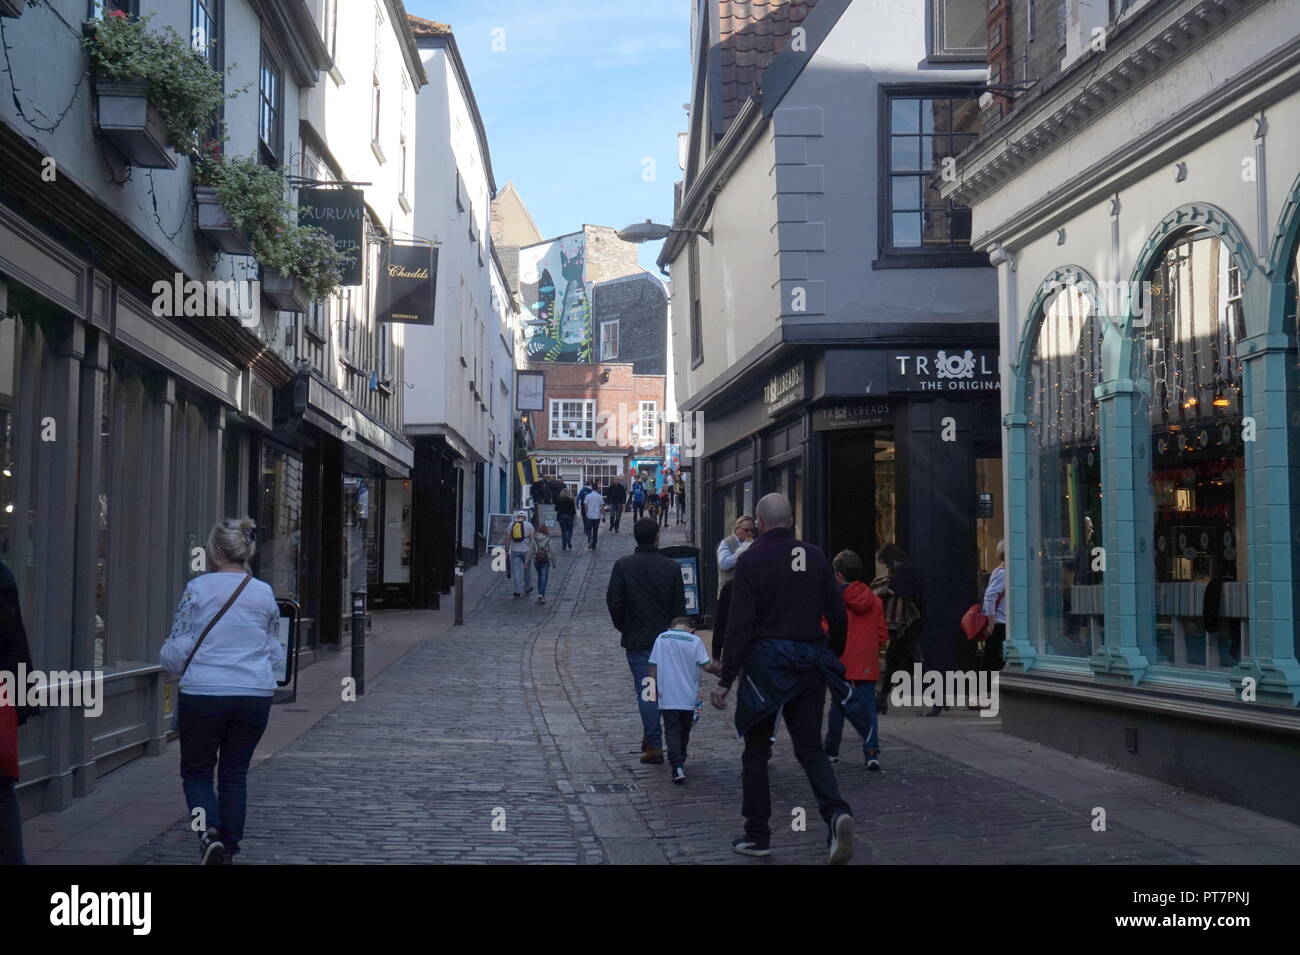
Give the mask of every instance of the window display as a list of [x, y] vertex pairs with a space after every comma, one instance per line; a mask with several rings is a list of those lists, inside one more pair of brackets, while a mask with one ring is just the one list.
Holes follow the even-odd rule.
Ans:
[[1029, 518], [1033, 565], [1039, 583], [1030, 592], [1031, 638], [1040, 654], [1084, 658], [1102, 643], [1104, 622], [1101, 458], [1098, 439], [1098, 403], [1093, 393], [1101, 378], [1102, 322], [1095, 316], [1092, 302], [1080, 284], [1068, 284], [1046, 302], [1032, 361], [1028, 396], [1031, 505]]

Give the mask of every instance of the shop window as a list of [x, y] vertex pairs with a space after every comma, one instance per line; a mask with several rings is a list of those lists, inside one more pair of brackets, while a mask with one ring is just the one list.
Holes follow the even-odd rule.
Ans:
[[40, 372], [39, 352], [35, 348], [37, 328], [16, 313], [11, 299], [9, 316], [0, 313], [0, 558], [17, 579], [20, 603], [24, 610], [29, 637], [33, 639], [31, 615], [35, 561], [33, 534], [39, 482], [33, 480], [34, 461], [32, 435], [39, 435], [39, 422], [35, 419], [32, 399]]
[[1030, 630], [1038, 652], [1046, 656], [1087, 657], [1102, 643], [1104, 622], [1101, 458], [1099, 445], [1098, 404], [1093, 392], [1101, 380], [1100, 362], [1102, 325], [1082, 284], [1068, 284], [1046, 301], [1030, 367], [1027, 397], [1031, 505], [1028, 519], [1031, 555]]
[[302, 525], [303, 491], [303, 463], [298, 455], [270, 444], [263, 444], [260, 451], [258, 529], [258, 576], [270, 585], [276, 597], [298, 600]]
[[885, 90], [883, 104], [888, 123], [882, 130], [880, 214], [880, 244], [882, 260], [895, 255], [909, 257], [970, 252], [971, 211], [940, 195], [944, 169], [951, 169], [957, 155], [972, 143], [983, 129], [977, 89], [904, 87]]
[[[1236, 352], [1244, 330], [1240, 279], [1226, 242], [1200, 229], [1185, 235], [1166, 248], [1149, 273], [1149, 324], [1139, 331], [1151, 387], [1149, 410], [1152, 456], [1151, 482], [1155, 522], [1156, 611], [1155, 662], [1174, 666], [1211, 669], [1229, 668], [1241, 659], [1248, 617], [1246, 496], [1242, 404], [1242, 368]], [[1206, 606], [1217, 602], [1219, 613], [1206, 615]]]

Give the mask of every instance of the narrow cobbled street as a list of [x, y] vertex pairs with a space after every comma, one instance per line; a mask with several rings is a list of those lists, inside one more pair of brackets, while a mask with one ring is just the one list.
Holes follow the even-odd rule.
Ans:
[[[467, 603], [465, 625], [423, 640], [371, 681], [363, 698], [340, 704], [293, 743], [256, 766], [250, 776], [249, 825], [240, 863], [823, 863], [825, 831], [782, 729], [772, 763], [774, 853], [768, 860], [744, 859], [729, 850], [740, 829], [739, 751], [731, 716], [706, 706], [692, 739], [687, 785], [673, 786], [664, 767], [638, 763], [640, 730], [630, 675], [605, 608], [605, 588], [613, 561], [633, 548], [626, 532], [603, 536], [594, 554], [581, 547], [559, 555], [547, 605], [512, 597], [510, 581], [498, 573]], [[1020, 741], [1009, 741], [973, 714], [951, 713], [933, 722], [906, 708], [882, 718], [884, 773], [867, 773], [848, 744], [837, 774], [858, 820], [858, 863], [1193, 863], [1230, 859], [1234, 848], [1275, 861], [1300, 860], [1300, 829]], [[195, 861], [194, 834], [182, 820], [138, 849], [127, 862], [188, 864]], [[990, 754], [987, 772], [942, 751], [972, 738]], [[1035, 775], [1067, 782], [1058, 798], [1017, 780]], [[1107, 806], [1111, 819], [1105, 832], [1093, 831], [1089, 806]], [[379, 621], [402, 617], [446, 620], [444, 612], [378, 615]], [[1019, 768], [996, 748], [1022, 750]], [[681, 543], [681, 531], [673, 527], [660, 543]], [[809, 820], [802, 832], [792, 828], [801, 808]], [[1145, 825], [1125, 824], [1126, 809]], [[162, 760], [175, 763], [174, 743]]]

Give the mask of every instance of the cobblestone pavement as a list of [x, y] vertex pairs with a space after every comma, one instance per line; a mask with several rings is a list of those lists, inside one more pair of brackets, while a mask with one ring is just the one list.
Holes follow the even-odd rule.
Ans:
[[[665, 767], [639, 764], [640, 728], [629, 671], [604, 607], [604, 591], [613, 560], [633, 549], [629, 526], [620, 535], [602, 535], [600, 550], [558, 553], [547, 606], [510, 596], [510, 584], [501, 576], [466, 614], [467, 625], [422, 642], [373, 681], [360, 701], [342, 704], [292, 744], [254, 768], [250, 775], [250, 803], [242, 863], [823, 863], [826, 833], [782, 727], [772, 760], [773, 854], [767, 861], [737, 857], [729, 844], [740, 832], [740, 745], [733, 733], [732, 714], [707, 707], [692, 737], [687, 785], [672, 786]], [[892, 735], [890, 726], [915, 717], [907, 712], [882, 719], [884, 773], [868, 773], [856, 759], [857, 739], [848, 727], [838, 778], [857, 818], [858, 863], [1193, 863], [1207, 861], [1200, 853], [1111, 820], [1106, 832], [1092, 832], [1087, 811]], [[183, 821], [139, 849], [130, 861], [138, 863], [194, 863], [195, 838]], [[793, 812], [807, 810], [807, 831], [793, 831]], [[670, 527], [662, 543], [681, 542], [680, 530]]]

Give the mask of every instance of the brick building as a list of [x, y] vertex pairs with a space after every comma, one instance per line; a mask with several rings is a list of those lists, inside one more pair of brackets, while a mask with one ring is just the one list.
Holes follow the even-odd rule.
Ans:
[[653, 472], [663, 458], [663, 416], [666, 394], [666, 377], [662, 374], [638, 374], [631, 363], [553, 363], [545, 365], [546, 411], [531, 412], [533, 433], [537, 436], [534, 457], [542, 474], [562, 479], [574, 493], [586, 480], [602, 490], [617, 474], [625, 481], [636, 462], [645, 462], [643, 469]]

